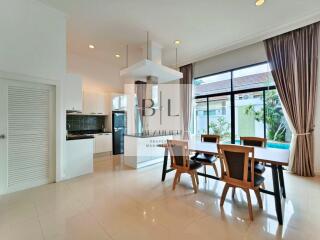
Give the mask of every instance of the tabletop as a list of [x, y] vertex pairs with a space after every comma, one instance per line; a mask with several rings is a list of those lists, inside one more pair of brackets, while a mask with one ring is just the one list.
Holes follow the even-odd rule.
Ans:
[[[287, 166], [289, 165], [289, 161], [290, 151], [286, 149], [266, 148], [258, 147], [254, 147], [254, 159], [257, 161], [264, 163], [268, 163], [274, 165], [278, 165]], [[191, 151], [216, 155], [218, 154], [217, 148], [217, 144], [215, 143], [208, 142], [204, 142], [193, 140], [189, 140], [188, 143], [189, 151]], [[160, 144], [159, 147], [167, 147], [167, 144]]]

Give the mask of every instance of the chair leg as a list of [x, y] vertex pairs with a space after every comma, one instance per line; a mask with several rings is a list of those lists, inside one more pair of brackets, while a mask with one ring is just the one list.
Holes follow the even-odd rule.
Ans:
[[259, 208], [263, 209], [261, 208], [263, 208], [263, 204], [261, 196], [259, 189], [255, 189], [254, 191], [259, 205]]
[[176, 173], [174, 178], [172, 190], [175, 190], [176, 185], [178, 180], [178, 178], [180, 174], [181, 173], [177, 170], [176, 169]]
[[[206, 165], [203, 165], [204, 169], [204, 174], [206, 174]], [[205, 182], [207, 182], [207, 177], [205, 175]]]
[[195, 173], [197, 185], [199, 185], [199, 179], [197, 171], [195, 171]]
[[190, 172], [190, 174], [192, 181], [194, 192], [195, 193], [197, 193], [197, 186], [196, 182], [195, 178], [196, 180], [195, 173], [194, 172]]
[[181, 177], [181, 173], [179, 173], [177, 181], [177, 183], [180, 183]]
[[245, 189], [245, 190], [247, 197], [248, 207], [250, 220], [253, 221], [253, 213], [251, 199], [250, 195], [250, 191], [249, 189]]
[[217, 167], [215, 163], [212, 164], [214, 165], [212, 165], [216, 176], [218, 177], [218, 172]]
[[224, 187], [223, 192], [221, 197], [220, 206], [222, 207], [224, 204], [225, 199], [229, 188], [230, 187], [229, 184], [226, 183]]
[[[261, 184], [261, 188], [264, 189], [265, 189], [265, 183], [264, 182]], [[262, 174], [259, 174], [257, 175], [262, 176]]]
[[234, 199], [235, 198], [236, 188], [234, 186], [232, 189], [232, 198]]

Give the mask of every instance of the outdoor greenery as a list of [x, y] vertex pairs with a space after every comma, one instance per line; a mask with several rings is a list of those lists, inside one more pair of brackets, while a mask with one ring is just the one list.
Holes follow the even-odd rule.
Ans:
[[[286, 128], [286, 124], [279, 97], [276, 91], [277, 90], [268, 90], [270, 91], [266, 91], [266, 100], [265, 104], [266, 108], [266, 117], [267, 131], [268, 139], [275, 141], [281, 141], [281, 142], [285, 141]], [[255, 118], [256, 121], [263, 122], [264, 120], [264, 114], [263, 109], [256, 110], [253, 104], [246, 107], [245, 114], [249, 115], [253, 114]]]
[[219, 116], [220, 117], [216, 117], [213, 122], [212, 120], [209, 124], [209, 132], [216, 135], [220, 135], [222, 139], [230, 138], [230, 134], [231, 130], [230, 131], [231, 125], [230, 123], [226, 121], [225, 117]]

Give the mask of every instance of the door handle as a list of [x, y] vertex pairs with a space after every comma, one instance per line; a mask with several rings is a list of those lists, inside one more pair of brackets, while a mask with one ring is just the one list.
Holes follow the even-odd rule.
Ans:
[[1, 134], [0, 137], [0, 139], [5, 139], [6, 138], [5, 134]]

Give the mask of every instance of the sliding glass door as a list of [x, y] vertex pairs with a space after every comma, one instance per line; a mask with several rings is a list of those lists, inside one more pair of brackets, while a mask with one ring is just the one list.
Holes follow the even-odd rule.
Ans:
[[192, 131], [199, 139], [201, 134], [216, 134], [221, 136], [222, 143], [239, 143], [241, 136], [263, 137], [268, 139], [267, 147], [282, 148], [289, 148], [289, 144], [291, 140], [291, 133], [283, 113], [279, 96], [276, 90], [268, 62], [232, 70], [200, 78], [194, 80], [194, 90], [195, 96], [193, 107]]
[[230, 142], [231, 140], [231, 115], [230, 100], [230, 96], [226, 95], [225, 96], [215, 97], [210, 97], [208, 100], [209, 115], [208, 113], [209, 125], [208, 124], [209, 129], [209, 134], [221, 135], [221, 141], [224, 142]]
[[207, 108], [207, 100], [206, 98], [202, 99], [203, 98], [199, 99], [195, 99], [193, 103], [193, 124], [194, 128], [193, 131], [198, 140], [199, 139], [200, 139], [201, 134], [206, 134], [208, 129], [208, 125]]
[[247, 93], [235, 94], [235, 142], [238, 143], [240, 142], [240, 136], [247, 136], [264, 137], [264, 110], [263, 91], [258, 91], [256, 92], [251, 92]]
[[276, 89], [270, 90], [265, 91], [265, 97], [266, 115], [265, 119], [266, 125], [266, 137], [268, 141], [269, 146], [273, 147], [275, 146], [279, 148], [285, 148], [285, 149], [289, 148], [289, 144], [291, 140], [292, 135], [287, 122], [284, 115], [281, 104], [279, 96]]

